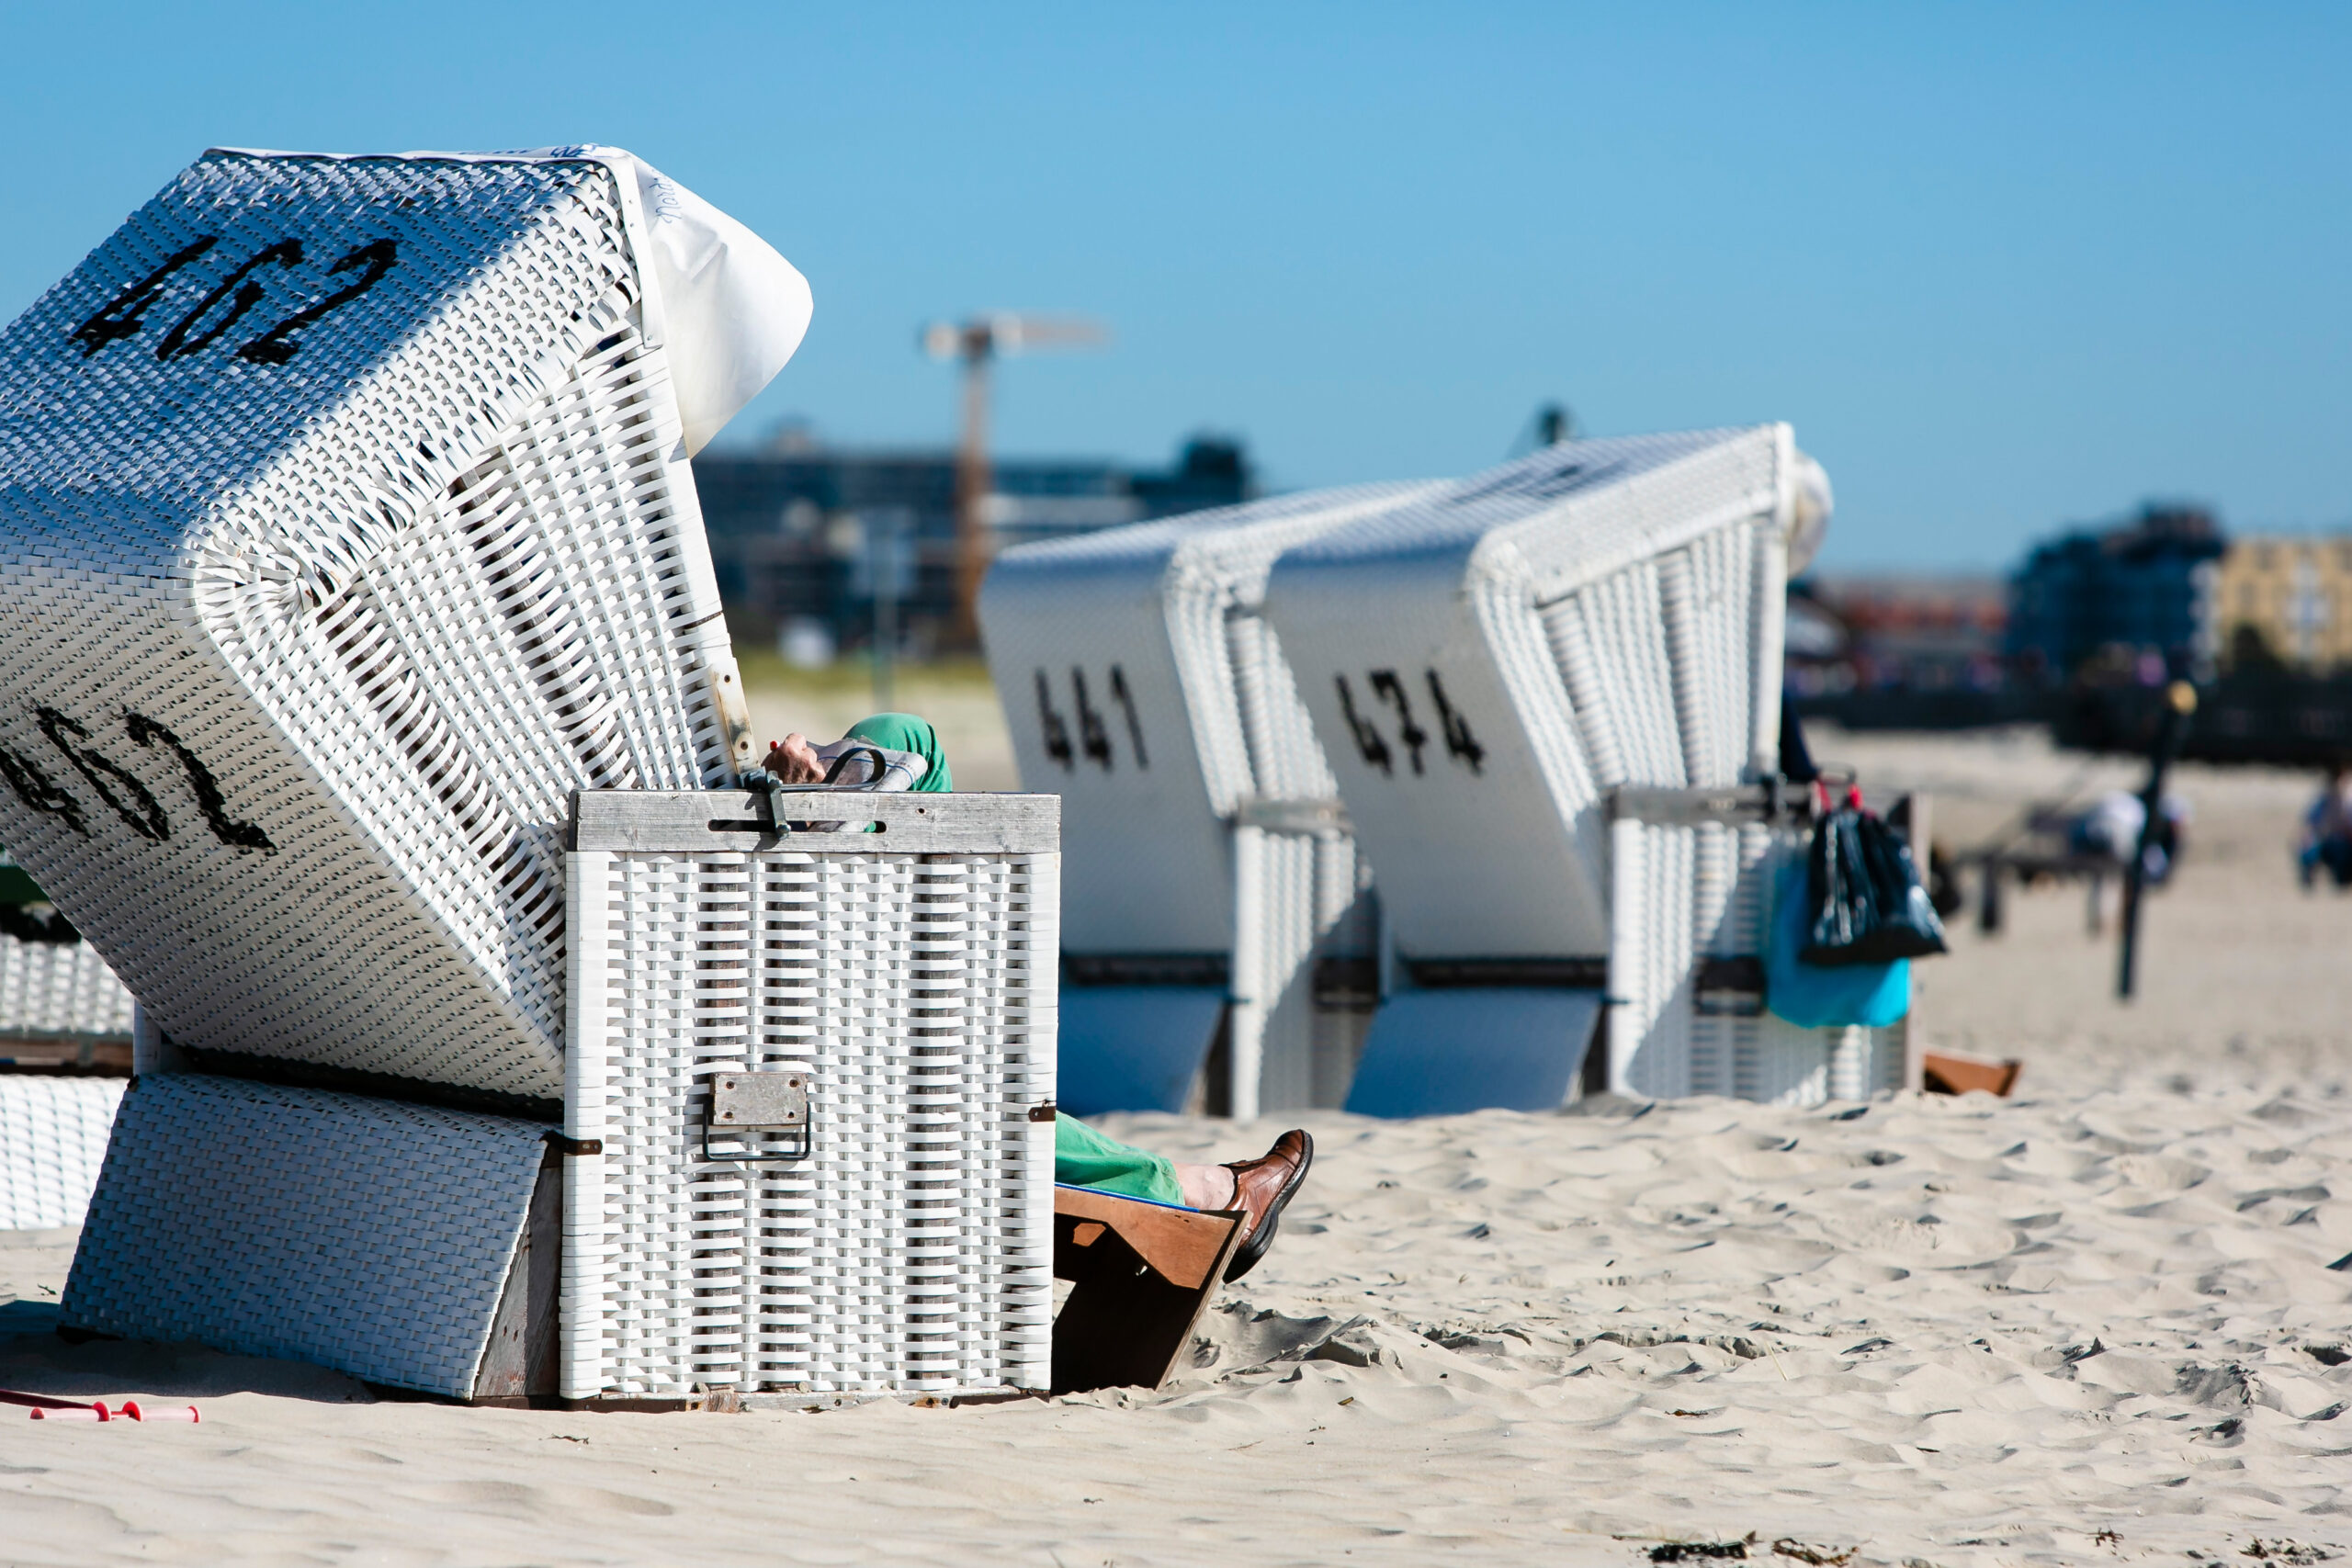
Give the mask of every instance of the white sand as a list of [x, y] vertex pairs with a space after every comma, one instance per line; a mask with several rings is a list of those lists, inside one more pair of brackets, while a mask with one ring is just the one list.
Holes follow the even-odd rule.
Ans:
[[[2018, 1100], [1915, 1098], [1799, 1112], [1721, 1101], [1385, 1124], [1317, 1114], [1318, 1167], [1264, 1268], [1225, 1295], [1199, 1367], [1168, 1392], [953, 1411], [876, 1404], [821, 1414], [641, 1416], [492, 1412], [378, 1402], [338, 1377], [288, 1365], [115, 1345], [66, 1348], [39, 1333], [0, 1348], [0, 1386], [201, 1396], [202, 1427], [51, 1426], [0, 1416], [0, 1562], [1641, 1562], [1661, 1539], [1755, 1540], [1752, 1561], [1783, 1538], [1869, 1562], [2254, 1562], [2250, 1541], [2346, 1550], [2352, 1372], [2310, 1353], [2348, 1344], [2352, 1211], [2331, 1195], [2352, 1181], [2345, 963], [2352, 901], [2292, 894], [2281, 849], [2305, 781], [2191, 772], [2200, 834], [2180, 880], [2152, 908], [2144, 998], [2127, 1011], [2105, 999], [2113, 948], [2086, 940], [2072, 890], [2017, 897], [1997, 943], [1963, 932], [1928, 992], [1938, 1032], [2028, 1058]], [[1941, 783], [1949, 824], [2051, 787], [2071, 766], [2033, 746], [1855, 739], [1827, 750]], [[0, 1247], [0, 1300], [52, 1301], [69, 1260], [69, 1238]], [[1136, 1117], [1115, 1129], [1174, 1151], [1238, 1155], [1273, 1130]], [[0, 1321], [38, 1328], [33, 1304]]]

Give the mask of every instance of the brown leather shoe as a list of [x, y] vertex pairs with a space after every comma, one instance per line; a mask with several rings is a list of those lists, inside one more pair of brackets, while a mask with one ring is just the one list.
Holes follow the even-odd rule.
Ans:
[[1228, 1283], [1248, 1274], [1270, 1248], [1282, 1212], [1304, 1180], [1313, 1158], [1313, 1142], [1306, 1131], [1295, 1129], [1281, 1135], [1265, 1156], [1252, 1160], [1228, 1163], [1226, 1168], [1233, 1172], [1236, 1189], [1235, 1204], [1250, 1215], [1245, 1238], [1228, 1263], [1224, 1278]]

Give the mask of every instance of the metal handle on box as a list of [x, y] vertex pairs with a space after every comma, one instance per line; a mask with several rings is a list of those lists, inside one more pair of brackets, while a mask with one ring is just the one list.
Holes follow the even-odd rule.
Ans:
[[[710, 1080], [710, 1100], [700, 1135], [703, 1159], [743, 1163], [791, 1163], [808, 1158], [813, 1149], [813, 1128], [807, 1074], [797, 1071], [720, 1073]], [[749, 1136], [759, 1132], [799, 1132], [798, 1149], [781, 1153], [758, 1153], [751, 1149]], [[741, 1152], [722, 1153], [711, 1148], [712, 1133], [743, 1134], [746, 1145]]]

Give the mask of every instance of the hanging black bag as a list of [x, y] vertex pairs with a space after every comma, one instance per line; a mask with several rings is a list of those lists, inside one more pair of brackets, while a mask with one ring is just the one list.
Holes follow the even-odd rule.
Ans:
[[[1823, 811], [1815, 828], [1809, 850], [1808, 885], [1810, 921], [1800, 961], [1824, 968], [1889, 962], [1948, 952], [1941, 923], [1921, 882], [1908, 847], [1879, 817], [1863, 809], [1859, 788], [1849, 788], [1845, 804]], [[1819, 792], [1825, 808], [1829, 795], [1825, 786]]]

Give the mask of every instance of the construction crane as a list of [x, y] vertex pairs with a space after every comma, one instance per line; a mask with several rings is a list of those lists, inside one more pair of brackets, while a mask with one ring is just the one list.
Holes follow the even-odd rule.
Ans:
[[962, 422], [956, 474], [956, 561], [955, 639], [964, 647], [978, 646], [977, 602], [990, 555], [987, 501], [992, 487], [989, 456], [989, 367], [991, 361], [1036, 349], [1094, 346], [1107, 342], [1110, 334], [1101, 323], [1080, 317], [996, 312], [968, 318], [962, 322], [934, 321], [920, 333], [921, 347], [934, 360], [960, 359], [963, 368]]

